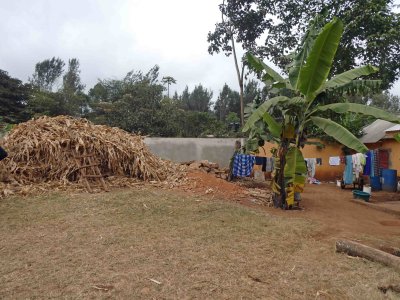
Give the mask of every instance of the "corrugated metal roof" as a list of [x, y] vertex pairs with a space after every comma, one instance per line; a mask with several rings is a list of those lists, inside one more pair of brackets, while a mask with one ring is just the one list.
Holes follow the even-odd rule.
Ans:
[[375, 143], [385, 137], [385, 131], [390, 128], [396, 125], [397, 124], [386, 121], [378, 119], [371, 124], [367, 126], [363, 129], [364, 134], [360, 139], [361, 142], [366, 143]]
[[391, 127], [385, 131], [387, 132], [400, 131], [400, 124], [396, 124], [395, 126]]

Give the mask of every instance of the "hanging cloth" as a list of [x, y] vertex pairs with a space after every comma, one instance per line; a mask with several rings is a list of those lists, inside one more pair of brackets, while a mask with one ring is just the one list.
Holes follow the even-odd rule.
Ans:
[[267, 159], [266, 157], [265, 171], [268, 172], [272, 172], [274, 166], [274, 162], [272, 157], [268, 157]]
[[255, 161], [255, 157], [251, 155], [241, 154], [239, 154], [235, 156], [233, 164], [233, 175], [235, 176], [242, 177], [246, 177], [250, 175]]
[[363, 171], [363, 167], [365, 164], [365, 159], [364, 154], [360, 153], [357, 153], [352, 155], [353, 166], [353, 170], [355, 175], [356, 180], [357, 179], [359, 178], [359, 174]]
[[368, 151], [366, 154], [366, 163], [364, 168], [363, 175], [368, 175], [368, 177], [371, 173], [371, 161], [372, 151]]
[[352, 184], [353, 182], [353, 164], [352, 155], [347, 155], [346, 158], [346, 164], [343, 178], [344, 182], [344, 184]]
[[370, 157], [371, 155], [370, 159], [371, 163], [370, 171], [369, 175], [372, 177], [376, 176], [375, 175], [375, 167], [374, 162], [375, 160], [374, 151], [371, 150], [370, 153]]
[[307, 167], [309, 171], [309, 177], [314, 178], [315, 174], [316, 164], [316, 158], [309, 158], [307, 161]]
[[262, 165], [263, 163], [263, 159], [264, 161], [265, 157], [256, 156], [255, 159], [255, 165]]
[[373, 161], [374, 167], [374, 175], [375, 177], [379, 177], [380, 176], [379, 159], [379, 151], [377, 150], [375, 150], [373, 151], [374, 155], [374, 163]]

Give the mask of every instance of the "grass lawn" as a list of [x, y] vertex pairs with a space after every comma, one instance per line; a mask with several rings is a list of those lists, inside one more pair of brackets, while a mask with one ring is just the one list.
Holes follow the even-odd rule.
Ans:
[[251, 299], [394, 299], [396, 294], [383, 294], [377, 289], [378, 285], [399, 284], [400, 274], [389, 268], [361, 259], [334, 253], [334, 240], [318, 239], [322, 229], [319, 223], [291, 217], [274, 216], [233, 203], [190, 196], [177, 192], [146, 187], [139, 190], [123, 189], [101, 194], [54, 194], [31, 198], [12, 197], [0, 200], [0, 226], [1, 230], [0, 249], [0, 298], [117, 298], [140, 299]]

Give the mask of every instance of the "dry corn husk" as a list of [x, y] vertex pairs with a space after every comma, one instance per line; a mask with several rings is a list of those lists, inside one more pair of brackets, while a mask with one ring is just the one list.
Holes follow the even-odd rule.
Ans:
[[[70, 185], [80, 180], [79, 166], [74, 156], [94, 154], [94, 160], [98, 162], [101, 173], [106, 176], [119, 177], [126, 177], [149, 182], [158, 182], [171, 186], [177, 185], [179, 181], [184, 179], [184, 167], [162, 159], [152, 154], [144, 142], [141, 136], [135, 135], [118, 128], [101, 125], [95, 125], [85, 119], [81, 119], [64, 116], [56, 117], [43, 117], [16, 125], [2, 141], [3, 147], [7, 150], [9, 157], [0, 162], [0, 197], [9, 194], [12, 186], [32, 186], [32, 184], [48, 184], [60, 186]], [[127, 179], [120, 181], [114, 178], [113, 182], [118, 186], [124, 180], [124, 185], [133, 180]]]

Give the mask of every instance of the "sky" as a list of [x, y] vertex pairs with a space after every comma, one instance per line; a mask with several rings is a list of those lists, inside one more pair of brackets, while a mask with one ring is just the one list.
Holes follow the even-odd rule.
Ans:
[[[220, 53], [212, 56], [208, 53], [207, 32], [213, 31], [215, 23], [221, 19], [218, 7], [220, 0], [203, 0], [199, 1], [179, 0], [55, 0], [20, 0], [16, 1], [0, 0], [0, 69], [8, 71], [10, 76], [26, 81], [33, 74], [35, 63], [56, 56], [67, 62], [69, 58], [78, 58], [81, 66], [81, 78], [88, 91], [100, 79], [121, 79], [131, 70], [147, 71], [156, 64], [160, 66], [160, 77], [172, 75], [178, 82], [170, 87], [171, 96], [174, 91], [181, 93], [187, 84], [190, 90], [200, 83], [214, 92], [214, 101], [225, 83], [238, 91], [238, 86], [233, 59]], [[397, 82], [392, 90], [393, 94], [400, 95], [400, 82]]]

